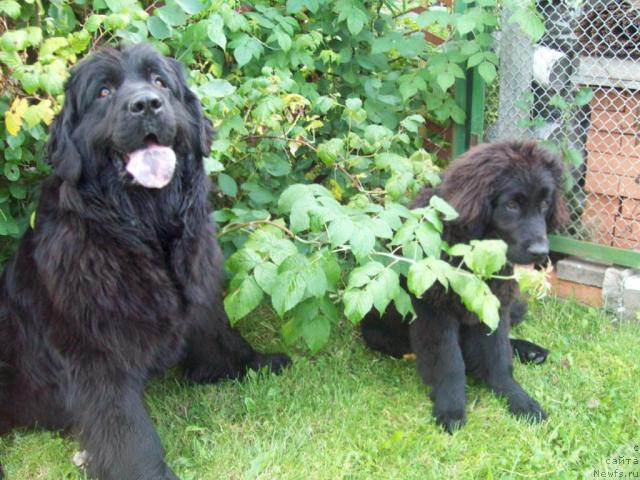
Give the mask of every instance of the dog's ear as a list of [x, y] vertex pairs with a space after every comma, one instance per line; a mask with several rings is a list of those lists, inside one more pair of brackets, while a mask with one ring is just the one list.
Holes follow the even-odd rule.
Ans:
[[72, 138], [72, 134], [74, 130], [76, 122], [76, 111], [75, 102], [73, 96], [73, 78], [70, 78], [65, 89], [65, 100], [61, 111], [55, 118], [49, 130], [49, 137], [45, 149], [45, 155], [47, 160], [54, 168], [55, 175], [68, 182], [72, 183], [76, 183], [80, 177], [82, 168], [82, 158]]
[[443, 193], [439, 194], [458, 212], [459, 217], [451, 223], [451, 227], [459, 241], [466, 241], [482, 237], [490, 224], [493, 210], [492, 199], [495, 183], [496, 170], [492, 167], [491, 156], [485, 153], [484, 148], [476, 147], [452, 163], [445, 175], [442, 183], [439, 188]]
[[211, 121], [204, 115], [200, 101], [193, 91], [188, 86], [184, 72], [184, 68], [181, 62], [172, 58], [168, 58], [169, 62], [177, 77], [184, 97], [185, 104], [190, 116], [190, 120], [196, 123], [194, 126], [198, 136], [196, 140], [198, 147], [202, 156], [208, 156], [211, 148], [215, 132]]
[[458, 213], [460, 217], [453, 221], [453, 225], [462, 237], [466, 240], [476, 239], [484, 236], [491, 221], [493, 210], [491, 202], [490, 192], [483, 188], [481, 184], [474, 184], [456, 191], [448, 198], [448, 203], [452, 205]]
[[554, 178], [554, 190], [552, 204], [547, 215], [547, 228], [550, 231], [568, 224], [570, 220], [570, 214], [565, 200], [564, 189], [565, 181], [564, 177], [567, 173], [563, 163], [559, 156], [550, 153], [551, 170]]

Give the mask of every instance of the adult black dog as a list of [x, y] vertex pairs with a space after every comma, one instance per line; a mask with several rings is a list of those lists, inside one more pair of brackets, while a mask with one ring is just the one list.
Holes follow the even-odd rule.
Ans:
[[87, 452], [89, 474], [103, 480], [160, 480], [177, 478], [165, 464], [159, 440], [141, 399], [145, 382], [150, 375], [180, 363], [190, 381], [209, 382], [243, 376], [248, 370], [267, 367], [276, 372], [290, 363], [287, 355], [257, 353], [230, 325], [220, 297], [221, 254], [209, 216], [207, 199], [209, 184], [203, 168], [203, 158], [209, 151], [213, 131], [194, 93], [187, 87], [180, 63], [160, 55], [147, 44], [96, 52], [76, 66], [67, 82], [64, 106], [52, 125], [46, 155], [56, 171], [44, 184], [35, 227], [24, 236], [15, 257], [8, 263], [0, 284], [0, 434], [16, 426], [33, 426], [74, 432]]
[[[465, 372], [485, 382], [498, 394], [507, 398], [510, 412], [539, 421], [546, 416], [538, 403], [527, 394], [512, 376], [512, 350], [508, 336], [512, 315], [522, 317], [522, 304], [516, 303], [518, 289], [515, 281], [491, 280], [488, 285], [501, 302], [499, 327], [490, 336], [488, 328], [463, 306], [456, 294], [436, 285], [421, 298], [412, 298], [417, 317], [412, 323], [404, 322], [393, 309], [381, 318], [375, 314], [368, 315], [362, 322], [363, 337], [370, 347], [395, 356], [411, 351], [416, 353], [418, 371], [424, 382], [431, 386], [430, 396], [434, 402], [433, 413], [437, 422], [450, 432], [465, 423]], [[466, 243], [474, 239], [503, 239], [508, 245], [507, 255], [509, 262], [500, 274], [509, 275], [514, 271], [510, 263], [527, 264], [545, 259], [548, 253], [547, 231], [567, 220], [567, 212], [562, 197], [562, 182], [563, 168], [559, 159], [533, 142], [513, 141], [476, 146], [451, 164], [444, 174], [442, 183], [436, 189], [424, 188], [412, 203], [413, 208], [426, 206], [434, 194], [446, 199], [460, 214], [456, 220], [445, 224], [443, 237], [449, 244]], [[516, 341], [515, 348], [523, 348], [537, 356], [541, 347], [522, 341]]]

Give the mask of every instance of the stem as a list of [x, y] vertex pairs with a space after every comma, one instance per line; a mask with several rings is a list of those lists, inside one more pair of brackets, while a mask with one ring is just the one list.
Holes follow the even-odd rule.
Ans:
[[288, 228], [275, 222], [268, 220], [255, 220], [250, 222], [231, 224], [222, 230], [218, 236], [221, 237], [229, 234], [235, 231], [249, 227], [253, 227], [264, 224], [273, 226], [281, 230], [290, 237], [304, 244], [310, 244], [323, 245], [325, 242], [310, 240], [306, 240], [298, 236]]

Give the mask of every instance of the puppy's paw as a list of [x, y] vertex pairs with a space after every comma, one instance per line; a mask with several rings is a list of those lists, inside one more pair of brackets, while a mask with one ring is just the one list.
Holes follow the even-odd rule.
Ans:
[[541, 364], [545, 362], [549, 353], [549, 350], [529, 341], [518, 339], [510, 339], [511, 344], [514, 354], [517, 355], [521, 363], [526, 364], [530, 363], [537, 364]]
[[282, 353], [275, 353], [273, 354], [256, 354], [253, 361], [251, 363], [250, 367], [255, 370], [259, 370], [265, 367], [272, 373], [279, 373], [292, 364], [290, 357]]
[[537, 401], [525, 394], [521, 395], [515, 395], [508, 400], [509, 408], [510, 412], [517, 417], [525, 419], [533, 423], [537, 423], [547, 418], [546, 414]]
[[460, 408], [457, 408], [438, 411], [438, 409], [434, 409], [434, 416], [437, 424], [441, 426], [447, 433], [452, 434], [466, 423], [466, 416], [464, 407]]

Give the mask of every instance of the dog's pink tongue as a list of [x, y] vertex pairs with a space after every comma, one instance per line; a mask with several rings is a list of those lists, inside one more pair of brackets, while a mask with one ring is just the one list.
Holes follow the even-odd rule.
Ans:
[[129, 159], [125, 169], [133, 176], [138, 183], [147, 188], [161, 188], [167, 185], [171, 180], [175, 170], [176, 158], [175, 152], [170, 147], [155, 145], [150, 145], [148, 147], [134, 151], [128, 155]]

